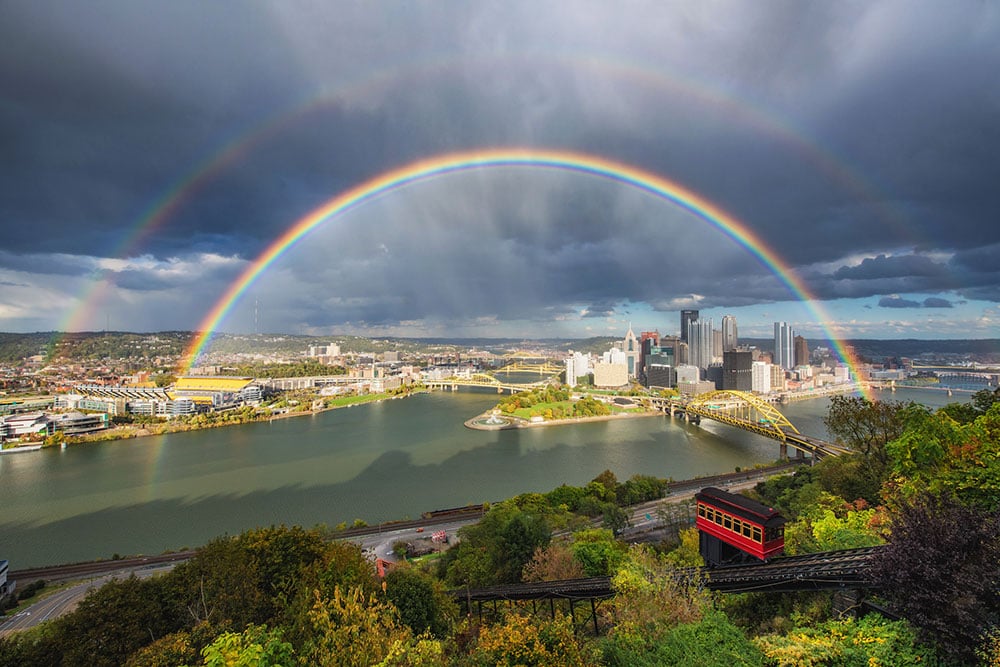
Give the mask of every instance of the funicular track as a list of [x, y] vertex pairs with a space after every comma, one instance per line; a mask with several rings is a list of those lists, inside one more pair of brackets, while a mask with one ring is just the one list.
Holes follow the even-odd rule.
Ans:
[[[736, 565], [712, 568], [690, 568], [676, 571], [679, 579], [725, 593], [754, 592], [785, 592], [827, 590], [871, 589], [873, 585], [870, 575], [872, 558], [882, 547], [861, 548], [778, 558], [758, 564]], [[547, 600], [554, 616], [554, 603], [560, 600], [567, 601], [571, 615], [577, 621], [574, 611], [577, 603], [589, 602], [591, 617], [585, 623], [593, 622], [594, 631], [598, 633], [597, 602], [615, 596], [609, 576], [559, 581], [505, 585], [474, 589], [456, 589], [449, 593], [472, 614], [476, 606], [481, 620], [484, 612], [483, 603], [492, 603], [492, 614], [498, 613], [497, 603], [532, 602], [531, 610], [537, 614], [537, 602]]]

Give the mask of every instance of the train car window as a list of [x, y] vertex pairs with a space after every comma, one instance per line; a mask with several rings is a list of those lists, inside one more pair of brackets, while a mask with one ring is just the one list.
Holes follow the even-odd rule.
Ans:
[[705, 516], [706, 510], [705, 506], [701, 504], [698, 504], [698, 515], [703, 517]]
[[723, 515], [719, 512], [717, 510], [714, 516], [714, 522], [719, 525], [722, 525], [723, 521]]
[[725, 515], [724, 520], [724, 527], [731, 530], [732, 528], [732, 521], [731, 517]]
[[744, 537], [749, 538], [751, 537], [751, 526], [748, 524], [744, 523], [742, 527], [742, 533]]
[[760, 543], [762, 535], [761, 534], [761, 529], [757, 527], [753, 527], [753, 541]]
[[733, 521], [732, 530], [737, 533], [740, 533], [741, 531], [742, 522], [738, 519], [733, 518]]

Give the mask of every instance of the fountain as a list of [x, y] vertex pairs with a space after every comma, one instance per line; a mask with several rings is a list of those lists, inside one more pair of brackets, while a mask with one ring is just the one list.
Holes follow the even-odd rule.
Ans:
[[499, 409], [493, 409], [490, 413], [488, 417], [481, 416], [467, 422], [467, 426], [489, 430], [508, 428], [513, 425], [514, 420], [508, 417], [502, 416]]

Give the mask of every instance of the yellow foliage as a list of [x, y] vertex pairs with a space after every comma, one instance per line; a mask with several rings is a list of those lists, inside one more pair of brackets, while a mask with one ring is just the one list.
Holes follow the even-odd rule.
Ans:
[[592, 664], [597, 656], [593, 655], [580, 644], [567, 617], [558, 614], [554, 620], [538, 621], [519, 614], [511, 614], [506, 617], [503, 623], [481, 628], [476, 646], [472, 653], [474, 663], [511, 667], [546, 666], [574, 667]]
[[361, 588], [351, 588], [345, 595], [337, 585], [332, 599], [326, 600], [316, 590], [314, 604], [308, 616], [313, 629], [313, 638], [304, 652], [306, 664], [326, 667], [382, 665], [386, 667], [400, 665], [428, 666], [440, 664], [443, 650], [439, 642], [427, 636], [414, 638], [412, 631], [399, 620], [398, 612], [391, 603], [379, 601], [374, 595], [367, 598]]

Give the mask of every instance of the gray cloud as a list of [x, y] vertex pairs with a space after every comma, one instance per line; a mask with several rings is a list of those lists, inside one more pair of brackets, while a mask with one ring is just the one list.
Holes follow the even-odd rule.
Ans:
[[878, 306], [886, 308], [917, 308], [921, 307], [921, 303], [917, 301], [902, 298], [898, 296], [888, 296], [880, 298]]
[[[276, 4], [126, 3], [108, 0], [84, 4], [57, 1], [0, 6], [0, 78], [6, 83], [0, 113], [0, 213], [5, 233], [0, 270], [78, 280], [103, 278], [115, 294], [142, 293], [150, 311], [133, 313], [182, 328], [201, 317], [197, 305], [181, 305], [184, 290], [224, 288], [236, 266], [198, 266], [199, 256], [253, 258], [303, 216], [333, 196], [388, 169], [443, 152], [497, 146], [531, 146], [587, 152], [654, 172], [698, 193], [745, 224], [821, 299], [878, 298], [884, 307], [952, 308], [961, 299], [1000, 301], [1000, 191], [993, 182], [1000, 169], [1000, 91], [1000, 12], [987, 2], [831, 5], [639, 2], [626, 10], [604, 2], [437, 3], [391, 6], [311, 3]], [[539, 320], [579, 313], [605, 318], [635, 303], [667, 312], [688, 301], [705, 308], [775, 303], [797, 298], [765, 264], [708, 224], [647, 194], [581, 174], [495, 169], [429, 179], [361, 207], [292, 250], [254, 288], [275, 321], [309, 328], [428, 319]], [[107, 263], [120, 255], [149, 262]]]

